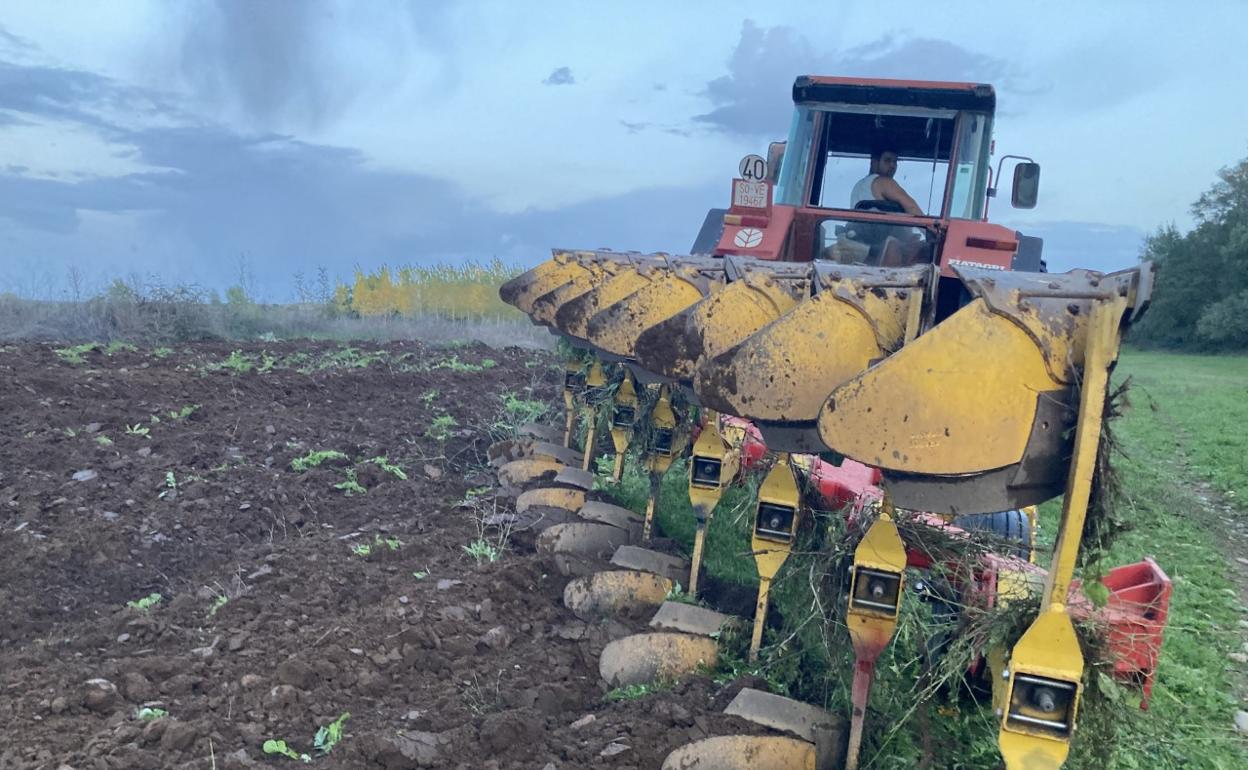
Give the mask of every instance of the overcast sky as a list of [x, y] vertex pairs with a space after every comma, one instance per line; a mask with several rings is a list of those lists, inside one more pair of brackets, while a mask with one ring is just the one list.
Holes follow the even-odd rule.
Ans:
[[1120, 267], [1135, 261], [1142, 238], [1165, 221], [1190, 225], [1188, 207], [1222, 167], [1248, 155], [1248, 2], [1049, 2], [1024, 12], [1002, 3], [947, 2], [468, 2], [203, 0], [195, 2], [5, 0], [0, 7], [0, 290], [35, 296], [65, 293], [71, 266], [93, 288], [123, 276], [220, 288], [235, 281], [243, 257], [260, 297], [290, 299], [297, 271], [348, 277], [353, 269], [476, 258], [533, 265], [554, 246], [687, 251], [707, 208], [724, 205], [738, 159], [786, 133], [795, 75], [823, 74], [992, 82], [998, 89], [997, 153], [1029, 154], [1043, 165], [1040, 206], [1024, 213], [997, 201], [992, 219], [1044, 237], [1052, 269]]

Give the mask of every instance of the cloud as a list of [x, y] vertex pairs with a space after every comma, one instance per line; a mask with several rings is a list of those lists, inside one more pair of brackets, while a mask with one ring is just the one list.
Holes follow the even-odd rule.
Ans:
[[738, 42], [728, 62], [728, 73], [707, 83], [703, 94], [714, 107], [708, 112], [693, 116], [693, 120], [720, 131], [753, 139], [778, 137], [786, 131], [792, 106], [791, 90], [796, 74], [817, 74], [870, 77], [914, 78], [920, 72], [923, 79], [983, 82], [1001, 82], [1012, 75], [1007, 62], [967, 50], [947, 41], [895, 34], [861, 46], [838, 51], [816, 48], [801, 32], [786, 26], [764, 28], [746, 19]]
[[218, 0], [201, 7], [187, 26], [181, 49], [181, 72], [193, 90], [202, 98], [238, 110], [262, 125], [280, 118], [314, 126], [345, 109], [353, 97], [353, 87], [328, 69], [326, 40], [320, 34], [332, 10], [328, 3], [311, 0], [293, 3], [255, 3], [242, 0]]
[[2, 26], [0, 26], [0, 51], [3, 51], [15, 54], [21, 54], [34, 52], [38, 49], [32, 42], [22, 37], [12, 33]]
[[133, 273], [155, 275], [168, 282], [192, 282], [220, 289], [232, 281], [239, 256], [245, 254], [262, 296], [284, 300], [291, 292], [291, 275], [324, 266], [334, 275], [349, 277], [354, 268], [498, 257], [512, 263], [536, 264], [555, 246], [687, 251], [707, 208], [723, 202], [722, 185], [651, 189], [602, 198], [558, 209], [499, 213], [449, 181], [427, 175], [382, 169], [357, 150], [309, 142], [273, 132], [243, 132], [171, 111], [155, 124], [129, 128], [99, 116], [96, 107], [145, 97], [108, 79], [74, 70], [19, 67], [5, 63], [0, 70], [21, 88], [0, 89], [0, 105], [23, 117], [43, 118], [50, 113], [99, 133], [128, 149], [140, 171], [85, 179], [29, 177], [19, 164], [0, 170], [0, 248], [13, 257], [0, 263], [0, 291], [30, 285], [29, 270], [46, 271], [45, 285], [56, 286], [69, 265], [88, 266], [103, 281]]
[[1043, 253], [1049, 271], [1057, 273], [1079, 268], [1085, 268], [1109, 272], [1126, 268], [1138, 263], [1147, 232], [1137, 227], [1078, 221], [1050, 221], [1011, 224], [1007, 222], [1007, 226], [1015, 227], [1025, 235], [1040, 237], [1044, 240]]
[[569, 66], [560, 66], [552, 71], [550, 75], [541, 82], [547, 86], [570, 85], [575, 84], [575, 79]]

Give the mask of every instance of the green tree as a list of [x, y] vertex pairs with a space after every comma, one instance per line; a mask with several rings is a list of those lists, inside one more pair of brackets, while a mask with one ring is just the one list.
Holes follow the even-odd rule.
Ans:
[[1141, 258], [1156, 262], [1158, 273], [1151, 310], [1132, 335], [1133, 341], [1160, 346], [1211, 350], [1248, 348], [1248, 168], [1248, 157], [1235, 165], [1221, 170], [1218, 181], [1191, 207], [1197, 224], [1189, 233], [1180, 233], [1173, 224], [1164, 226], [1148, 239]]

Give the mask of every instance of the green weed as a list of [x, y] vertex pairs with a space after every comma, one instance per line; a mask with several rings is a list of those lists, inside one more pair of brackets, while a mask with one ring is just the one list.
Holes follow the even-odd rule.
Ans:
[[438, 389], [430, 389], [418, 397], [422, 401], [427, 405], [431, 405], [436, 400], [440, 394]]
[[113, 340], [105, 347], [104, 352], [110, 356], [122, 352], [137, 352], [138, 348], [134, 345], [120, 340]]
[[153, 721], [168, 716], [168, 711], [160, 708], [147, 707], [143, 707], [136, 710], [134, 717], [140, 721]]
[[488, 486], [481, 486], [468, 489], [462, 499], [455, 504], [461, 507], [470, 507], [475, 505], [477, 500], [493, 492], [495, 488]]
[[501, 558], [502, 552], [500, 548], [494, 544], [483, 538], [479, 538], [466, 545], [460, 547], [469, 555], [472, 556], [477, 563], [495, 563]]
[[376, 465], [384, 471], [392, 475], [401, 480], [407, 480], [408, 476], [400, 466], [390, 463], [387, 457], [383, 456], [378, 456], [365, 461]]
[[114, 443], [107, 435], [101, 434], [94, 438], [95, 443], [103, 447], [112, 446]]
[[214, 617], [220, 610], [226, 606], [230, 600], [228, 595], [222, 594], [218, 594], [215, 598], [209, 610], [208, 615], [210, 617]]
[[603, 696], [605, 701], [612, 702], [634, 701], [648, 696], [668, 690], [675, 686], [676, 681], [660, 681], [658, 682], [629, 685], [612, 689]]
[[126, 435], [139, 436], [146, 438], [150, 438], [150, 428], [140, 423], [137, 423], [133, 425], [127, 425], [124, 431]]
[[305, 753], [299, 753], [290, 748], [284, 740], [268, 739], [262, 745], [262, 750], [265, 755], [278, 755], [287, 757], [305, 763], [311, 763], [311, 757]]
[[223, 361], [209, 364], [205, 368], [211, 371], [228, 371], [236, 375], [240, 375], [252, 371], [254, 367], [251, 357], [239, 350], [234, 350]]
[[363, 495], [367, 493], [367, 489], [359, 484], [356, 472], [352, 467], [345, 470], [347, 478], [342, 482], [335, 484], [334, 488], [344, 492], [345, 496]]
[[329, 754], [336, 745], [342, 740], [344, 723], [351, 717], [350, 712], [345, 712], [328, 725], [319, 727], [315, 734], [313, 742], [314, 748], [324, 755]]
[[188, 418], [202, 406], [198, 404], [191, 404], [183, 407], [181, 409], [168, 411], [168, 417], [172, 420], [184, 420]]
[[455, 418], [447, 413], [434, 418], [426, 434], [438, 441], [445, 441], [452, 435], [452, 431], [458, 424]]
[[358, 556], [365, 558], [369, 557], [375, 550], [383, 547], [392, 552], [398, 551], [403, 545], [402, 541], [396, 537], [388, 537], [384, 538], [376, 534], [372, 543], [359, 543], [352, 546], [352, 553]]
[[442, 360], [429, 367], [434, 370], [439, 369], [447, 369], [454, 372], [461, 373], [478, 373], [497, 366], [497, 362], [492, 359], [487, 358], [482, 360], [480, 364], [474, 364], [460, 360], [457, 354]]
[[508, 427], [513, 427], [539, 421], [549, 412], [549, 407], [546, 402], [539, 400], [524, 399], [510, 391], [504, 391], [501, 395], [503, 411], [503, 423]]
[[178, 487], [176, 476], [173, 471], [167, 471], [165, 475], [165, 489], [160, 492], [158, 496], [159, 499], [163, 499], [176, 491]]
[[151, 353], [153, 357], [163, 360], [171, 355], [175, 352], [173, 349], [166, 347], [157, 347]]
[[100, 347], [98, 343], [86, 343], [66, 348], [55, 349], [54, 352], [63, 362], [73, 365], [80, 365], [85, 363], [85, 354], [96, 350]]
[[128, 607], [142, 612], [146, 612], [161, 603], [163, 599], [162, 594], [155, 592], [139, 599], [128, 601], [126, 605]]
[[318, 450], [310, 452], [304, 456], [291, 461], [290, 467], [297, 472], [304, 472], [312, 468], [315, 468], [328, 461], [335, 460], [348, 460], [347, 455], [339, 451], [333, 450]]

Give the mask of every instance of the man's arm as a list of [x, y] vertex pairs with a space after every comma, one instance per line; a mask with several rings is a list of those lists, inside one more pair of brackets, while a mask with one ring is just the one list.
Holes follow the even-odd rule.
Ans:
[[915, 216], [925, 216], [924, 212], [894, 179], [887, 177], [881, 176], [872, 182], [873, 193], [879, 198], [896, 202], [902, 206], [905, 213]]

